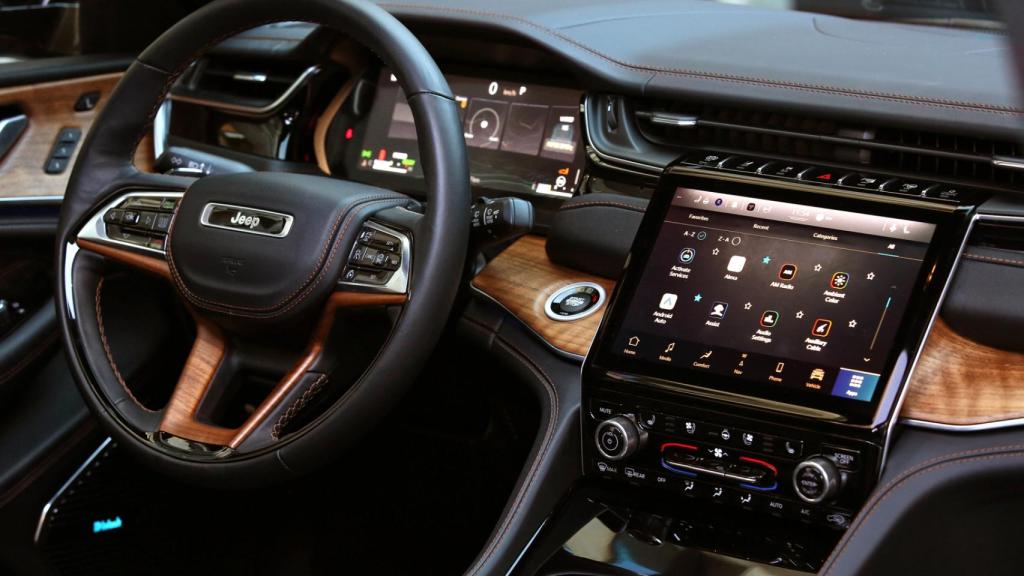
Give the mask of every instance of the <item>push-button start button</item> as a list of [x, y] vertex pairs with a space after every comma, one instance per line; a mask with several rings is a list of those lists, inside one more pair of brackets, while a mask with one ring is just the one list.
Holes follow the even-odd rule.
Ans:
[[570, 321], [585, 317], [597, 311], [605, 300], [605, 291], [600, 285], [586, 282], [566, 286], [556, 291], [550, 296], [545, 304], [544, 311], [549, 318], [559, 321]]

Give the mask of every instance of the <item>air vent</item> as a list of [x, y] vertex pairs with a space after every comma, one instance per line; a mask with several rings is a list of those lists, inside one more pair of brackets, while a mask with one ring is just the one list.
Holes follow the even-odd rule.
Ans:
[[171, 94], [172, 100], [193, 103], [247, 116], [267, 116], [277, 111], [294, 96], [319, 69], [289, 62], [261, 61], [247, 61], [219, 58], [208, 58], [197, 61], [174, 87]]
[[759, 110], [664, 101], [634, 102], [637, 125], [644, 138], [657, 145], [675, 148], [694, 148], [860, 166], [878, 172], [912, 175], [921, 178], [955, 181], [994, 187], [1012, 187], [1024, 184], [1024, 158], [1016, 143], [890, 127], [837, 122], [829, 119]]

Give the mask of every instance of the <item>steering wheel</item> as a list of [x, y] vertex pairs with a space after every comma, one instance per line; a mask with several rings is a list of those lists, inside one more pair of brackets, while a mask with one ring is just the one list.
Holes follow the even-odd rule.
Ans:
[[[204, 482], [236, 487], [258, 484], [312, 471], [357, 441], [390, 409], [425, 364], [450, 313], [463, 269], [469, 232], [467, 213], [470, 197], [466, 151], [456, 104], [438, 66], [412, 33], [383, 9], [362, 0], [221, 0], [196, 11], [158, 38], [128, 69], [83, 144], [64, 198], [58, 236], [58, 305], [65, 346], [84, 398], [114, 438], [145, 460], [171, 473]], [[428, 197], [423, 204], [393, 191], [322, 176], [257, 172], [194, 179], [137, 172], [131, 158], [175, 80], [206, 49], [243, 30], [279, 21], [304, 21], [339, 30], [373, 51], [396, 72], [414, 115]], [[163, 406], [146, 405], [119, 369], [104, 323], [104, 278], [124, 265], [155, 275], [170, 283], [194, 322], [196, 336], [171, 393]], [[256, 360], [242, 350], [290, 351], [294, 342], [303, 343], [270, 393], [237, 425], [216, 424], [210, 408]], [[345, 349], [336, 344], [340, 316], [356, 313], [352, 308], [378, 309], [390, 322], [382, 343], [355, 372]], [[140, 320], [133, 324], [138, 331], [163, 330]], [[372, 267], [358, 270], [348, 263], [359, 261]], [[139, 236], [139, 225], [157, 232]]]

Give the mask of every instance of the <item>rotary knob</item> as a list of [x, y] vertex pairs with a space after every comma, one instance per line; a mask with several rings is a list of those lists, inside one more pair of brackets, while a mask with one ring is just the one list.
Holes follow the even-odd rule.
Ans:
[[610, 460], [621, 460], [635, 453], [641, 444], [642, 438], [641, 432], [630, 418], [623, 416], [617, 416], [601, 422], [596, 428], [595, 437], [596, 446], [600, 454]]
[[793, 477], [793, 485], [798, 496], [803, 500], [809, 503], [816, 504], [834, 499], [841, 489], [842, 477], [840, 472], [833, 461], [823, 456], [814, 456], [801, 462], [794, 468]]

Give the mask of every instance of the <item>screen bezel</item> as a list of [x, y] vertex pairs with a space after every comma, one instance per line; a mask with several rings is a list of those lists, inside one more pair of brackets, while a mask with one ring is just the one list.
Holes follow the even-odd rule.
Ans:
[[[934, 316], [936, 307], [960, 251], [968, 220], [965, 210], [898, 197], [841, 190], [810, 185], [707, 172], [700, 168], [671, 168], [663, 175], [637, 233], [620, 281], [617, 285], [583, 368], [584, 382], [618, 380], [624, 388], [629, 383], [651, 386], [663, 391], [790, 413], [798, 417], [872, 428], [884, 424], [891, 416], [909, 370]], [[890, 352], [882, 370], [878, 389], [870, 403], [828, 396], [815, 398], [800, 390], [783, 388], [768, 389], [762, 384], [677, 366], [662, 366], [617, 355], [613, 351], [614, 339], [620, 330], [676, 191], [680, 187], [725, 194], [766, 199], [817, 207], [932, 223], [937, 228], [924, 259], [895, 339], [897, 343]]]

